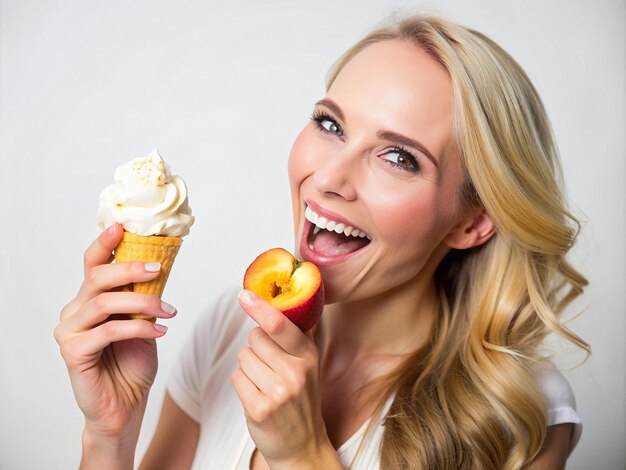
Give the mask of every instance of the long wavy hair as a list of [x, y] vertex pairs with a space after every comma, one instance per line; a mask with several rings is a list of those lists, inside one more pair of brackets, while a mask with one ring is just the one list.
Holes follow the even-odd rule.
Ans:
[[497, 226], [496, 234], [484, 245], [468, 250], [452, 250], [436, 270], [440, 309], [430, 344], [415, 352], [399, 369], [386, 377], [387, 395], [396, 394], [386, 418], [381, 450], [381, 464], [384, 469], [518, 469], [529, 463], [539, 451], [546, 437], [547, 419], [543, 394], [535, 379], [537, 364], [545, 360], [540, 348], [545, 337], [554, 331], [589, 353], [590, 347], [559, 319], [565, 307], [581, 292], [588, 281], [564, 259], [578, 235], [580, 224], [568, 210], [562, 188], [562, 177], [557, 147], [540, 97], [523, 70], [502, 48], [482, 34], [433, 16], [411, 16], [372, 32], [344, 54], [328, 72], [327, 89], [350, 59], [370, 44], [388, 40], [405, 40], [426, 51], [450, 73], [454, 102], [454, 131], [458, 151], [465, 173], [465, 182], [458, 196], [463, 207], [483, 207]]

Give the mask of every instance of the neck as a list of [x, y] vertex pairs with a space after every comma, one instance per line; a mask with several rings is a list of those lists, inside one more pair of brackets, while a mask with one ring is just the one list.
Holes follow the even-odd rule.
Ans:
[[381, 358], [400, 359], [415, 351], [425, 344], [429, 339], [437, 310], [437, 295], [434, 283], [431, 276], [428, 280], [414, 280], [393, 290], [371, 298], [354, 302], [328, 305], [315, 332], [316, 340], [320, 349], [323, 367], [339, 371], [344, 370], [363, 359]]

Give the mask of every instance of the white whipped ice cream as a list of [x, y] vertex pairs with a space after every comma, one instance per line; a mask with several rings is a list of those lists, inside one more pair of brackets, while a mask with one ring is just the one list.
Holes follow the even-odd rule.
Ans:
[[186, 185], [179, 176], [172, 176], [169, 165], [163, 160], [156, 148], [148, 156], [132, 160], [117, 168], [114, 175], [115, 183], [108, 186], [101, 193], [97, 219], [99, 227], [103, 229], [116, 222], [123, 225], [125, 231], [144, 236], [153, 235], [175, 237], [185, 237], [195, 221], [189, 206]]

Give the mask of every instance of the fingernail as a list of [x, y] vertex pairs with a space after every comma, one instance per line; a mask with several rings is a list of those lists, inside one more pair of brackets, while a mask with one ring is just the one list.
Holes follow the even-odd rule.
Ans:
[[106, 229], [106, 233], [109, 235], [113, 235], [115, 233], [116, 229], [116, 224], [114, 223]]
[[169, 315], [173, 315], [176, 311], [176, 308], [170, 304], [162, 301], [161, 303], [161, 307], [163, 311]]
[[161, 266], [160, 262], [146, 262], [145, 265], [145, 270], [149, 272], [157, 272], [160, 270]]
[[253, 299], [252, 293], [246, 290], [244, 290], [240, 292], [239, 297], [239, 301], [244, 304], [249, 305], [253, 304], [252, 303]]
[[168, 328], [167, 326], [159, 324], [154, 324], [154, 329], [159, 332], [162, 333], [163, 333], [167, 332]]

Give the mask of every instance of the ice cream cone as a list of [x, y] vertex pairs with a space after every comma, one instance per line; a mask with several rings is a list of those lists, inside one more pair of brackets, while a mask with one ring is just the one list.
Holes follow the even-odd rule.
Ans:
[[[127, 232], [124, 232], [122, 239], [116, 248], [114, 254], [116, 262], [142, 261], [149, 262], [161, 262], [161, 268], [158, 277], [151, 281], [131, 284], [124, 286], [123, 290], [127, 291], [150, 294], [160, 297], [164, 289], [170, 272], [182, 241], [181, 237], [153, 236], [142, 236]], [[131, 314], [130, 318], [136, 318], [149, 319], [155, 322], [155, 317], [149, 317], [142, 314]]]

